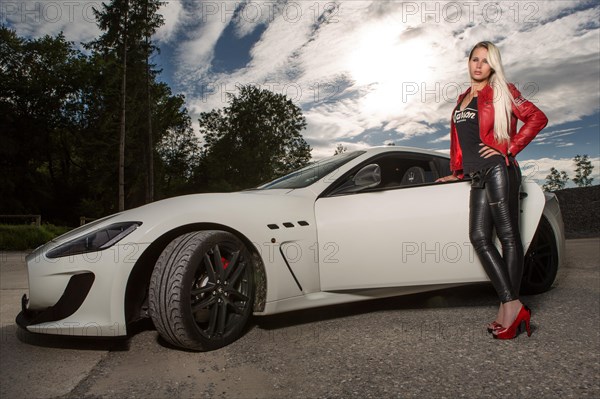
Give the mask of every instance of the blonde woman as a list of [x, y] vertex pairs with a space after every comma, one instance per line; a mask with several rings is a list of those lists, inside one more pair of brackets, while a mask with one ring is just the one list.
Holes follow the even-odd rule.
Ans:
[[[547, 118], [535, 105], [524, 99], [514, 85], [507, 83], [504, 73], [498, 48], [490, 42], [485, 41], [476, 44], [469, 54], [468, 65], [471, 87], [459, 96], [451, 121], [451, 165], [452, 175], [440, 178], [439, 182], [458, 180], [469, 174], [471, 178], [469, 228], [471, 242], [501, 301], [496, 318], [487, 328], [495, 339], [512, 339], [525, 329], [531, 336], [530, 323], [531, 312], [519, 299], [519, 291], [523, 269], [523, 248], [518, 226], [519, 210], [519, 188], [522, 174], [514, 157], [547, 125]], [[502, 255], [494, 245], [493, 227], [502, 245]], [[517, 133], [517, 119], [524, 123]]]

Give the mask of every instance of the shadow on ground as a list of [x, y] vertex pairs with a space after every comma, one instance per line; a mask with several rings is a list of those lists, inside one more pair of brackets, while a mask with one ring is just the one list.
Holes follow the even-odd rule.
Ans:
[[255, 317], [250, 320], [254, 327], [269, 330], [352, 316], [379, 311], [439, 308], [479, 306], [495, 306], [498, 302], [497, 296], [490, 283], [480, 283], [415, 294], [406, 295], [387, 298], [369, 300], [295, 311], [268, 316]]
[[50, 335], [33, 333], [13, 325], [9, 325], [1, 328], [0, 333], [4, 338], [14, 334], [18, 340], [25, 344], [40, 347], [63, 349], [71, 349], [96, 351], [100, 350], [111, 351], [125, 351], [129, 350], [128, 337], [105, 338], [101, 337], [86, 337], [62, 335]]

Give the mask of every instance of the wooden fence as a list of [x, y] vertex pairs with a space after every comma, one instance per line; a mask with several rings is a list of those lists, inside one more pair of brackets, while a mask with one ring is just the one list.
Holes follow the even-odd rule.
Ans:
[[[31, 224], [37, 227], [41, 227], [41, 215], [0, 215], [0, 223], [6, 219], [19, 219], [23, 220], [23, 219], [27, 220], [26, 224]], [[80, 219], [80, 227], [87, 223], [96, 220], [96, 218], [92, 218], [81, 216]]]
[[25, 219], [30, 221], [28, 222], [37, 227], [41, 227], [41, 215], [0, 215], [0, 220], [7, 219]]

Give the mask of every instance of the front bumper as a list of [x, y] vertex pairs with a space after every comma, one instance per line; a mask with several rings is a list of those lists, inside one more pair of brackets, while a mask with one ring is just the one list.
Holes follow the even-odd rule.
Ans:
[[94, 274], [90, 272], [73, 275], [70, 279], [64, 292], [56, 304], [48, 308], [36, 311], [28, 309], [27, 305], [29, 301], [26, 295], [24, 294], [21, 301], [21, 310], [16, 319], [16, 323], [21, 327], [26, 329], [30, 326], [45, 323], [49, 323], [68, 318], [80, 308], [88, 295], [95, 279]]

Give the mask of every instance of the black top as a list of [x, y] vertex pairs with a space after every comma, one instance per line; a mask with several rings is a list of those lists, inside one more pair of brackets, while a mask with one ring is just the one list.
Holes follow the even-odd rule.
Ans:
[[474, 97], [464, 110], [460, 111], [460, 103], [455, 109], [453, 116], [454, 121], [457, 131], [460, 146], [462, 151], [463, 161], [463, 173], [467, 174], [485, 169], [491, 168], [504, 161], [504, 158], [500, 155], [494, 155], [488, 158], [482, 158], [478, 151], [482, 148], [479, 129], [477, 102], [477, 97]]

